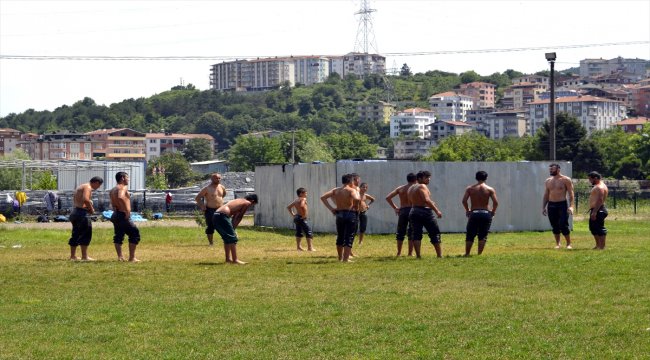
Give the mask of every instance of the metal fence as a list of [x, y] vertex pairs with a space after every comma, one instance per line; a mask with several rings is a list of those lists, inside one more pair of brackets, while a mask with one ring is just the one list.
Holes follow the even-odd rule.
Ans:
[[[622, 216], [639, 215], [643, 216], [650, 215], [650, 190], [634, 190], [614, 188], [610, 187], [608, 197], [606, 201], [606, 206], [610, 215], [618, 215]], [[577, 214], [589, 212], [589, 192], [585, 190], [575, 192], [576, 208], [575, 210]]]

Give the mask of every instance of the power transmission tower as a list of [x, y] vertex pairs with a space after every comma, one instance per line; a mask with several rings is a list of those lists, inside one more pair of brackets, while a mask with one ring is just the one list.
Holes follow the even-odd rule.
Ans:
[[361, 6], [359, 11], [354, 14], [359, 16], [359, 22], [357, 34], [354, 48], [354, 52], [359, 52], [368, 54], [369, 50], [373, 49], [375, 53], [379, 53], [376, 42], [372, 20], [372, 13], [378, 11], [375, 9], [370, 9], [369, 0], [361, 0]]

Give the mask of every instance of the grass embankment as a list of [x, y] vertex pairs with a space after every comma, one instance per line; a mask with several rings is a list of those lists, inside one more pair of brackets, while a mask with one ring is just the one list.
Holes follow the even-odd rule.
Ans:
[[201, 229], [157, 226], [142, 228], [143, 239], [139, 249], [140, 264], [117, 263], [111, 241], [112, 229], [97, 229], [89, 253], [100, 261], [88, 263], [66, 261], [68, 230], [9, 229], [0, 225], [0, 359], [47, 358], [164, 358], [168, 359], [241, 358], [400, 358], [499, 359], [526, 358], [620, 359], [647, 358], [650, 347], [650, 225], [648, 221], [609, 221], [608, 250], [592, 252], [593, 242], [584, 222], [577, 222], [573, 235], [575, 250], [554, 250], [551, 233], [491, 233], [484, 255], [463, 258], [464, 242], [463, 234], [443, 234], [444, 259], [436, 259], [430, 243], [423, 243], [423, 259], [394, 258], [395, 244], [392, 235], [368, 235], [354, 264], [337, 263], [332, 234], [318, 234], [315, 240], [318, 253], [296, 252], [292, 232], [241, 227], [239, 253], [246, 266], [224, 265], [222, 247], [209, 248]]

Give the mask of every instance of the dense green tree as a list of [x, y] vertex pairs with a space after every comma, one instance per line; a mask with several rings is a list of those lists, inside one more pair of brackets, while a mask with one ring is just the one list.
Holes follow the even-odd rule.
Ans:
[[638, 135], [626, 133], [619, 127], [614, 127], [609, 129], [592, 133], [590, 137], [594, 142], [596, 147], [600, 150], [603, 162], [602, 172], [608, 176], [612, 176], [620, 166], [620, 162], [625, 158], [635, 154], [635, 151]]
[[514, 145], [520, 141], [526, 141], [521, 139], [492, 140], [476, 132], [470, 132], [459, 136], [452, 136], [444, 139], [435, 147], [431, 149], [430, 155], [424, 157], [425, 160], [436, 161], [516, 161], [523, 160], [524, 156], [522, 146]]
[[[578, 149], [578, 144], [587, 136], [587, 131], [575, 117], [563, 112], [556, 114], [556, 159], [561, 160], [573, 161], [575, 155]], [[550, 124], [546, 121], [536, 134], [537, 138], [537, 150], [547, 156], [546, 159], [549, 159], [550, 144], [549, 135]]]
[[465, 84], [473, 82], [482, 80], [482, 78], [479, 74], [474, 71], [473, 72], [472, 70], [461, 73], [460, 76], [461, 83]]
[[572, 160], [573, 174], [572, 174], [574, 178], [585, 178], [588, 173], [592, 171], [597, 171], [601, 173], [606, 174], [604, 166], [603, 156], [603, 152], [601, 148], [599, 148], [598, 143], [591, 138], [585, 138], [578, 143], [577, 150]]
[[322, 137], [327, 144], [332, 155], [336, 160], [361, 158], [366, 159], [371, 159], [376, 157], [377, 151], [377, 144], [371, 144], [367, 136], [363, 134], [355, 132], [348, 132], [344, 133], [332, 133]]
[[412, 75], [412, 73], [410, 67], [405, 63], [404, 63], [401, 68], [400, 71], [400, 76], [404, 77], [408, 77]]
[[293, 136], [292, 132], [285, 132], [281, 137], [280, 143], [284, 157], [286, 162], [290, 163], [291, 159], [292, 145], [294, 149], [294, 161], [297, 163], [308, 163], [313, 161], [332, 162], [334, 159], [328, 148], [326, 143], [309, 130], [300, 130], [295, 132], [295, 139]]
[[156, 180], [154, 175], [163, 173], [166, 179], [166, 183], [172, 188], [182, 187], [188, 185], [197, 175], [192, 171], [188, 161], [184, 158], [182, 154], [178, 152], [165, 152], [160, 156], [148, 162], [147, 171], [147, 184], [155, 184]]
[[[23, 179], [22, 167], [18, 168], [0, 167], [0, 190], [21, 190], [22, 186], [22, 177]], [[0, 161], [14, 162], [17, 160], [30, 160], [29, 155], [21, 149], [16, 149], [11, 153], [7, 155], [0, 157]]]
[[281, 141], [279, 137], [274, 138], [266, 137], [258, 137], [242, 135], [237, 137], [234, 145], [229, 149], [228, 158], [230, 164], [230, 168], [234, 171], [254, 171], [255, 164], [264, 163], [285, 163], [285, 158], [282, 152]]
[[200, 138], [193, 138], [188, 141], [183, 150], [182, 153], [185, 158], [188, 162], [195, 162], [204, 161], [212, 159], [213, 155], [213, 150], [208, 139]]

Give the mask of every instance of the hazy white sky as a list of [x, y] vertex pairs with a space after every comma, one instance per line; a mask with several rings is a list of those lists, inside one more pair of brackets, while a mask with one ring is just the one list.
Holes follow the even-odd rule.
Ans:
[[[15, 60], [5, 56], [176, 56], [245, 57], [324, 54], [341, 55], [353, 50], [358, 28], [358, 18], [353, 14], [361, 8], [359, 0], [339, 0], [317, 1], [305, 0], [131, 1], [26, 1], [0, 0], [0, 90], [0, 116], [29, 109], [52, 110], [62, 105], [70, 105], [86, 96], [105, 106], [129, 98], [147, 97], [165, 91], [183, 81], [202, 89], [209, 89], [210, 65], [223, 60]], [[459, 73], [471, 69], [484, 76], [509, 69], [527, 72], [549, 69], [543, 53], [555, 51], [558, 57], [556, 68], [560, 70], [578, 65], [581, 59], [622, 57], [650, 59], [650, 0], [622, 1], [474, 1], [374, 0], [369, 3], [377, 11], [373, 13], [374, 32], [379, 52], [383, 54], [407, 53], [406, 57], [387, 55], [387, 68], [407, 63], [414, 72], [441, 70]], [[414, 55], [413, 53], [489, 49], [531, 48], [550, 47], [536, 50], [501, 52]], [[643, 42], [638, 44], [562, 48], [566, 46], [631, 42]]]

